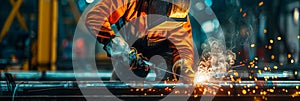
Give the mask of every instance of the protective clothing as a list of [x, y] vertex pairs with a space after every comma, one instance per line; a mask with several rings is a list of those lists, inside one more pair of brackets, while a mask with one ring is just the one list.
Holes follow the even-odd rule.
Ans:
[[[182, 75], [184, 79], [183, 78], [183, 82], [188, 83], [189, 83], [193, 82], [194, 78], [194, 75], [195, 73], [193, 69], [188, 67], [189, 65], [184, 59], [180, 59], [178, 60], [174, 63], [172, 68], [172, 72], [176, 73], [177, 72], [181, 72], [181, 76]], [[177, 78], [178, 80], [179, 76], [175, 75], [173, 75], [176, 80]], [[182, 68], [183, 71], [179, 71], [182, 70], [179, 68]]]
[[[131, 33], [140, 39], [135, 42], [132, 47], [136, 48], [138, 52], [142, 53], [145, 57], [150, 58], [155, 55], [160, 55], [167, 58], [171, 57], [171, 59], [168, 59], [171, 66], [168, 67], [169, 70], [172, 70], [172, 66], [175, 62], [181, 58], [185, 60], [186, 66], [180, 70], [193, 75], [192, 69], [194, 57], [193, 42], [190, 23], [187, 16], [187, 22], [179, 26], [177, 26], [171, 30], [161, 30], [157, 31], [149, 30], [147, 27], [149, 23], [148, 13], [158, 11], [161, 9], [149, 8], [153, 5], [159, 5], [160, 0], [154, 0], [150, 3], [149, 0], [145, 0], [141, 3], [135, 0], [131, 1], [132, 0], [101, 0], [101, 2], [97, 3], [89, 12], [86, 17], [86, 25], [96, 37], [99, 42], [105, 45], [109, 43], [109, 40], [116, 36], [114, 32], [111, 27], [111, 25], [117, 23], [119, 19], [123, 19], [126, 22], [136, 21], [131, 23], [137, 25], [138, 27], [136, 31]], [[173, 77], [173, 74], [165, 74], [169, 77]]]
[[130, 52], [129, 55], [129, 60], [130, 68], [131, 70], [142, 69], [147, 73], [144, 74], [147, 74], [148, 73], [150, 68], [149, 67], [149, 66], [146, 62], [150, 61], [140, 53], [138, 53], [138, 51], [133, 47], [132, 47]]
[[115, 37], [111, 39], [103, 48], [107, 53], [107, 54], [109, 57], [114, 56], [121, 56], [125, 54], [126, 56], [129, 53], [130, 49], [128, 44], [120, 37]]
[[[129, 45], [121, 37], [117, 36], [113, 38], [103, 47], [106, 52], [108, 56], [109, 57], [113, 57], [117, 59], [122, 59], [122, 62], [128, 62], [130, 66], [130, 69], [134, 71], [135, 74], [141, 77], [146, 77], [149, 72], [149, 66], [143, 61], [148, 61], [148, 59], [144, 57], [143, 56], [142, 54], [137, 52], [137, 50], [133, 47], [129, 48]], [[129, 55], [129, 59], [125, 56]], [[120, 58], [121, 57], [123, 58]]]

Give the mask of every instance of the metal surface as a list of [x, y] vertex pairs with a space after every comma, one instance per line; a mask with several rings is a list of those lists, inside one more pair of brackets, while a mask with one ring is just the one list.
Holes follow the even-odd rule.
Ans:
[[[76, 80], [75, 75], [73, 71], [59, 71], [55, 72], [47, 71], [43, 72], [29, 71], [13, 71], [9, 72], [5, 72], [7, 73], [11, 73], [16, 78], [14, 79], [18, 81], [23, 80], [30, 80], [28, 81], [37, 80], [43, 80], [47, 81], [47, 80], [51, 81], [55, 80], [64, 81], [72, 80]], [[239, 76], [235, 76], [235, 72], [232, 72], [227, 75], [228, 79], [232, 74], [233, 78], [240, 78], [243, 80], [249, 80], [249, 76], [256, 77], [260, 80], [265, 80], [265, 77], [268, 76], [270, 81], [271, 79], [272, 81], [272, 77], [276, 76], [276, 79], [273, 80], [300, 80], [300, 75], [293, 75], [294, 71], [290, 70], [281, 70], [269, 72], [270, 71], [260, 73], [254, 72], [255, 73], [245, 72], [245, 70], [237, 70], [235, 71], [239, 73]], [[111, 77], [112, 73], [111, 71], [97, 70], [100, 71], [96, 74], [92, 74], [88, 72], [86, 72], [78, 73], [77, 78], [82, 78], [88, 80], [101, 78], [107, 80]], [[154, 72], [150, 72], [147, 77], [150, 80], [155, 80], [153, 79], [157, 76], [156, 75]], [[0, 75], [0, 79], [4, 80], [4, 74], [3, 71]], [[256, 71], [258, 70], [253, 70]]]
[[[196, 88], [195, 85], [189, 84], [180, 83], [172, 82], [164, 82], [152, 81], [154, 82], [148, 81], [131, 81], [124, 83], [125, 82], [115, 81], [19, 81], [15, 83], [20, 84], [19, 88], [22, 89], [46, 88], [50, 88], [61, 87], [66, 88], [81, 87], [85, 88], [94, 87], [117, 88], [159, 88], [174, 87], [185, 88], [189, 87]], [[205, 86], [209, 87], [217, 85], [223, 88], [230, 88], [230, 86], [234, 86], [232, 88], [240, 89], [245, 87], [243, 86], [247, 86], [247, 88], [253, 88], [258, 85], [258, 88], [270, 88], [274, 87], [281, 88], [285, 88], [290, 89], [286, 87], [296, 88], [294, 87], [299, 86], [300, 86], [300, 81], [243, 81], [239, 82], [227, 81], [220, 81], [216, 82], [211, 82]], [[0, 86], [4, 88], [8, 87], [7, 86], [6, 82], [4, 81], [0, 81]], [[21, 84], [19, 83], [22, 82]]]
[[[73, 72], [9, 72], [16, 79], [15, 84], [17, 84], [16, 95], [16, 99], [32, 99], [30, 98], [46, 100], [44, 98], [51, 99], [75, 99], [87, 97], [91, 98], [100, 99], [104, 97], [108, 98], [112, 98], [116, 97], [127, 100], [136, 100], [140, 98], [144, 100], [149, 100], [160, 99], [167, 96], [176, 98], [180, 98], [189, 97], [195, 100], [203, 96], [204, 89], [208, 89], [208, 93], [211, 89], [215, 89], [216, 93], [215, 99], [218, 99], [222, 101], [222, 98], [230, 99], [230, 101], [243, 98], [247, 100], [255, 98], [259, 99], [263, 98], [268, 97], [268, 99], [273, 99], [277, 100], [278, 97], [292, 100], [299, 99], [299, 91], [300, 81], [296, 79], [290, 80], [286, 77], [281, 77], [285, 80], [251, 80], [231, 81], [227, 80], [221, 81], [212, 81], [204, 83], [200, 85], [187, 84], [169, 81], [160, 82], [158, 81], [127, 81], [126, 83], [118, 81], [108, 81], [111, 75], [111, 72], [105, 72], [103, 71], [97, 74], [84, 73], [80, 73], [76, 78], [87, 79], [84, 81], [77, 81]], [[0, 84], [1, 98], [6, 99], [11, 99], [9, 88], [10, 85], [7, 85], [7, 81], [4, 81], [5, 77], [4, 73], [1, 73], [0, 77]], [[82, 95], [81, 89], [92, 92], [96, 91], [99, 92], [106, 90], [108, 90], [112, 93], [105, 93]], [[156, 78], [154, 73], [150, 73], [148, 77]], [[177, 92], [175, 94], [169, 95], [173, 91]], [[248, 75], [239, 73], [242, 76], [248, 77], [246, 76]], [[99, 81], [99, 77], [100, 78], [105, 81]], [[186, 88], [191, 88], [195, 90], [188, 89]], [[207, 96], [212, 96], [210, 95], [204, 95]]]
[[[204, 88], [209, 88], [214, 87], [215, 84], [219, 85], [221, 89], [217, 89], [217, 92], [215, 96], [217, 99], [221, 97], [233, 98], [238, 99], [242, 98], [247, 97], [248, 100], [255, 98], [259, 99], [260, 97], [264, 98], [265, 97], [271, 98], [282, 97], [286, 99], [299, 99], [298, 93], [295, 96], [295, 92], [298, 92], [298, 87], [300, 86], [300, 81], [262, 81], [251, 81], [233, 82], [229, 81], [217, 82], [212, 82], [212, 84], [207, 85], [203, 87], [196, 87], [190, 84], [176, 83], [170, 82], [166, 83], [156, 82], [127, 82], [127, 84], [120, 82], [114, 82], [80, 81], [20, 81], [18, 86], [17, 93], [17, 98], [24, 98], [28, 97], [37, 98], [43, 98], [47, 96], [52, 99], [61, 98], [67, 99], [68, 98], [72, 98], [74, 99], [83, 97], [81, 93], [80, 89], [84, 89], [88, 91], [96, 91], [100, 92], [108, 89], [111, 93], [107, 94], [107, 93], [92, 94], [84, 95], [86, 97], [92, 97], [101, 98], [105, 97], [109, 98], [118, 97], [122, 99], [143, 98], [146, 100], [167, 97], [165, 96], [182, 98], [188, 96], [192, 98], [198, 98], [202, 96]], [[0, 82], [2, 97], [10, 97], [8, 91], [7, 86], [5, 82]], [[250, 88], [250, 92], [254, 91], [257, 93], [241, 93]], [[170, 94], [174, 89], [176, 88], [175, 94]], [[194, 90], [189, 90], [186, 88], [194, 88]], [[207, 96], [213, 96], [211, 95], [204, 95]], [[269, 90], [272, 89], [272, 91]]]

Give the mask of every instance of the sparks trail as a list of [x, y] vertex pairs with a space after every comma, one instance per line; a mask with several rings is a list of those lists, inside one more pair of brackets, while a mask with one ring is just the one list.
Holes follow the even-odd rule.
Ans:
[[235, 66], [231, 66], [231, 69], [236, 68], [238, 68], [246, 65], [237, 65]]
[[182, 77], [186, 79], [189, 79], [189, 77], [183, 75], [177, 74], [172, 72], [158, 67], [153, 64], [153, 63], [143, 60], [145, 64], [155, 69], [156, 69], [169, 73], [177, 76]]

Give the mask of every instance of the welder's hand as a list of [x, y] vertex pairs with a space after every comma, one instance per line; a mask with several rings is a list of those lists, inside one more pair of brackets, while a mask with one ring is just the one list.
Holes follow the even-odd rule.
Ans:
[[145, 62], [149, 61], [147, 58], [142, 55], [142, 53], [138, 53], [138, 51], [133, 47], [131, 47], [131, 49], [129, 53], [129, 63], [132, 70], [135, 69], [144, 69], [145, 71], [149, 71], [149, 65]]
[[127, 56], [128, 56], [128, 54], [130, 50], [129, 45], [128, 46], [127, 42], [124, 41], [123, 38], [117, 36], [113, 38], [104, 46], [104, 50], [108, 53], [106, 54], [110, 57], [112, 57]]
[[[178, 71], [179, 68], [181, 72], [180, 75], [182, 76], [181, 79], [183, 80], [179, 80], [183, 82], [183, 83], [192, 84], [193, 84], [194, 78], [195, 73], [192, 67], [192, 66], [191, 62], [187, 61], [184, 59], [180, 59], [176, 61], [173, 66], [172, 71], [173, 73], [177, 73], [175, 72]], [[175, 76], [178, 80], [178, 76], [174, 75], [174, 78]]]

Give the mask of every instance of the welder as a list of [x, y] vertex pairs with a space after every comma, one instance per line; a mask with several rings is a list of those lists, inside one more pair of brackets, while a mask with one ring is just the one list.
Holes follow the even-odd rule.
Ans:
[[[133, 58], [130, 58], [130, 68], [137, 76], [146, 77], [148, 73], [149, 68], [143, 65], [143, 61], [149, 61], [150, 58], [156, 55], [162, 56], [165, 60], [167, 64], [167, 68], [164, 72], [169, 71], [163, 75], [158, 75], [162, 73], [156, 72], [156, 76], [159, 77], [163, 76], [162, 80], [178, 80], [180, 76], [186, 77], [189, 79], [184, 79], [185, 82], [192, 82], [194, 78], [194, 72], [193, 68], [194, 60], [194, 50], [191, 28], [188, 15], [189, 5], [189, 0], [172, 0], [179, 2], [180, 5], [175, 5], [172, 3], [161, 0], [101, 0], [90, 10], [85, 19], [87, 28], [90, 29], [91, 33], [96, 37], [97, 41], [104, 45], [104, 49], [107, 53], [109, 57], [111, 57], [125, 53], [131, 55], [134, 53]], [[126, 38], [116, 35], [111, 26], [116, 23], [120, 27], [118, 24], [122, 20], [123, 25], [125, 23], [131, 22], [137, 26], [135, 31], [129, 33], [135, 36], [139, 38], [134, 42], [132, 46], [128, 45]], [[174, 18], [169, 24], [167, 23], [171, 21], [164, 21], [154, 24], [154, 22], [161, 17], [150, 17], [150, 15], [161, 15], [171, 19]], [[114, 72], [111, 79], [118, 80], [118, 77]], [[183, 18], [186, 21], [174, 21], [179, 18]], [[127, 35], [129, 32], [124, 31]]]

